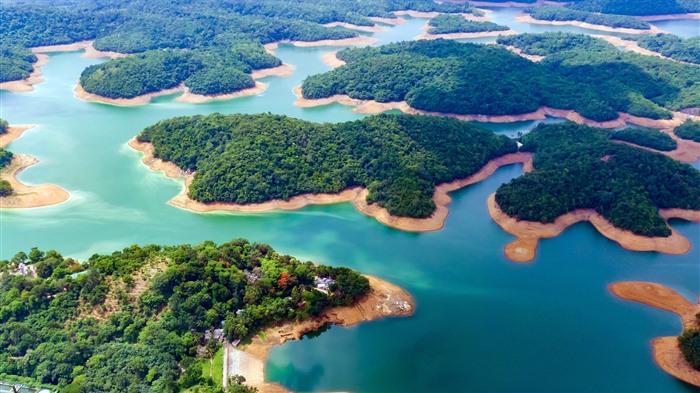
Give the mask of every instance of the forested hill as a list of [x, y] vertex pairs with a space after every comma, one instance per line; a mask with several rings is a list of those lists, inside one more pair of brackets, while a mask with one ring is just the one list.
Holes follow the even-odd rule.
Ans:
[[657, 210], [664, 208], [676, 208], [700, 210], [700, 171], [687, 164], [678, 162], [664, 155], [625, 145], [611, 142], [611, 134], [607, 131], [567, 122], [558, 124], [540, 125], [522, 138], [522, 150], [534, 153], [533, 162], [535, 171], [504, 184], [496, 191], [496, 201], [504, 212], [519, 219], [546, 223], [551, 222], [561, 215], [577, 209], [589, 208], [595, 210], [617, 227], [645, 236], [668, 236], [672, 233]]
[[100, 0], [81, 2], [25, 4], [13, 6], [4, 2], [0, 20], [0, 82], [26, 78], [35, 58], [25, 48], [48, 45], [66, 44], [84, 40], [95, 40], [94, 47], [99, 50], [127, 53], [138, 53], [156, 49], [185, 49], [212, 48], [225, 52], [231, 42], [249, 41], [257, 44], [285, 40], [311, 41], [356, 37], [356, 32], [337, 28], [325, 28], [322, 24], [336, 21], [364, 25], [374, 24], [368, 17], [394, 17], [393, 11], [402, 10], [435, 11], [450, 13], [482, 13], [468, 4], [438, 4], [428, 0], [303, 0], [291, 2], [280, 0], [208, 0], [195, 2], [176, 0]]
[[501, 25], [491, 22], [480, 22], [467, 20], [461, 15], [451, 15], [443, 14], [429, 20], [429, 25], [430, 27], [427, 32], [429, 34], [441, 34], [464, 33], [486, 32], [497, 31], [504, 31], [509, 30], [509, 26]]
[[616, 28], [649, 29], [651, 28], [650, 24], [646, 22], [631, 16], [621, 15], [614, 15], [597, 13], [573, 9], [567, 7], [555, 6], [541, 6], [525, 9], [524, 12], [529, 13], [534, 19], [550, 21], [577, 21]]
[[403, 42], [376, 47], [342, 50], [336, 55], [348, 64], [328, 72], [310, 76], [301, 84], [304, 98], [313, 99], [345, 94], [353, 98], [383, 102], [404, 100], [413, 108], [434, 112], [465, 114], [505, 115], [533, 112], [541, 106], [573, 110], [592, 120], [603, 121], [618, 118], [618, 111], [655, 119], [671, 118], [671, 110], [700, 106], [700, 75], [696, 67], [658, 58], [623, 52], [604, 41], [587, 36], [562, 33], [544, 33], [498, 37], [498, 43], [522, 48], [524, 52], [547, 56], [541, 63], [531, 62], [501, 47], [490, 45], [463, 44], [446, 40]]
[[[58, 385], [62, 393], [119, 393], [123, 392], [176, 393], [199, 385], [209, 393], [224, 392], [202, 377], [202, 356], [212, 356], [220, 345], [215, 339], [206, 340], [204, 332], [223, 327], [223, 334], [230, 340], [251, 337], [269, 325], [310, 318], [333, 306], [349, 305], [369, 290], [368, 279], [347, 268], [317, 265], [277, 253], [269, 246], [239, 239], [218, 245], [210, 241], [197, 245], [129, 247], [109, 254], [94, 255], [83, 265], [52, 250], [44, 252], [34, 248], [28, 253], [20, 252], [9, 261], [0, 261], [0, 347], [0, 374], [4, 381], [20, 380]], [[335, 279], [327, 294], [314, 289], [315, 276]], [[253, 392], [240, 387], [226, 392]], [[19, 263], [26, 264], [23, 274]]]
[[658, 34], [640, 37], [637, 42], [640, 47], [659, 53], [662, 55], [676, 60], [688, 62], [700, 65], [700, 37], [683, 38], [670, 34]]
[[568, 6], [574, 9], [607, 14], [634, 15], [636, 16], [693, 13], [700, 12], [700, 3], [696, 0], [638, 0], [634, 1], [624, 0], [581, 0], [572, 3]]
[[431, 197], [437, 184], [469, 176], [482, 168], [489, 160], [516, 150], [515, 141], [459, 120], [436, 117], [397, 115], [372, 116], [361, 120], [335, 124], [320, 124], [273, 114], [245, 115], [215, 115], [182, 117], [162, 121], [145, 129], [136, 139], [151, 143], [155, 146], [155, 156], [174, 163], [183, 169], [196, 171], [189, 192], [190, 198], [203, 202], [260, 203], [274, 199], [287, 200], [298, 195], [310, 193], [336, 193], [353, 186], [361, 186], [369, 189], [368, 203], [377, 203], [393, 215], [422, 218], [431, 215], [436, 207]]

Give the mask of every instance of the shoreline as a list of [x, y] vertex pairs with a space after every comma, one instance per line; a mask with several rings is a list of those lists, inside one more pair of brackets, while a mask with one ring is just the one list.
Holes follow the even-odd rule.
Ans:
[[340, 59], [336, 56], [338, 52], [334, 51], [335, 52], [330, 52], [325, 54], [321, 56], [321, 61], [328, 66], [332, 68], [337, 68], [346, 64], [346, 62]]
[[384, 32], [389, 31], [384, 27], [380, 26], [376, 24], [372, 26], [362, 26], [348, 23], [344, 22], [332, 22], [321, 25], [328, 28], [341, 27], [352, 30], [369, 33]]
[[279, 46], [279, 44], [289, 44], [298, 47], [307, 47], [330, 46], [369, 46], [378, 43], [378, 39], [366, 36], [358, 36], [356, 37], [333, 40], [305, 41], [301, 41], [283, 40], [270, 43], [263, 45], [263, 46], [268, 54], [275, 55], [275, 51]]
[[0, 83], [0, 90], [7, 90], [14, 93], [23, 93], [35, 90], [34, 84], [35, 85], [45, 81], [41, 76], [43, 75], [41, 68], [43, 65], [47, 64], [49, 60], [49, 56], [44, 54], [36, 54], [37, 60], [36, 62], [32, 63], [33, 69], [28, 78]]
[[625, 141], [614, 140], [611, 142], [616, 143], [625, 144], [634, 147], [657, 153], [663, 154], [677, 161], [689, 163], [696, 163], [700, 157], [700, 143], [690, 140], [683, 139], [676, 136], [672, 129], [664, 129], [659, 131], [666, 134], [677, 142], [677, 148], [670, 151], [662, 151]]
[[297, 99], [293, 105], [304, 108], [327, 105], [335, 103], [353, 107], [352, 112], [366, 114], [375, 114], [391, 110], [399, 110], [407, 114], [415, 114], [450, 117], [465, 121], [504, 123], [531, 120], [544, 120], [549, 116], [567, 119], [577, 123], [600, 128], [613, 128], [624, 127], [629, 123], [651, 128], [657, 128], [661, 129], [677, 127], [690, 115], [674, 112], [673, 118], [666, 120], [662, 119], [658, 120], [634, 116], [618, 111], [618, 119], [602, 122], [598, 122], [585, 118], [573, 110], [557, 109], [543, 106], [534, 112], [515, 115], [483, 115], [475, 114], [465, 115], [437, 112], [432, 112], [416, 109], [409, 106], [405, 101], [381, 103], [375, 101], [354, 99], [346, 95], [336, 95], [319, 99], [307, 99], [302, 97], [300, 85], [293, 89]]
[[507, 2], [496, 2], [480, 1], [458, 0], [445, 0], [445, 2], [452, 3], [457, 3], [459, 4], [467, 2], [471, 4], [476, 7], [505, 8], [515, 7], [520, 8], [524, 8], [543, 5], [563, 6], [566, 3], [551, 1], [543, 0], [539, 0], [535, 2], [531, 3], [524, 3], [511, 1]]
[[[414, 300], [410, 294], [396, 285], [370, 275], [363, 275], [370, 280], [370, 292], [350, 306], [332, 308], [325, 311], [317, 317], [301, 322], [292, 322], [279, 326], [267, 328], [260, 334], [254, 336], [250, 344], [242, 345], [240, 350], [232, 349], [236, 351], [241, 351], [257, 360], [254, 366], [245, 371], [259, 375], [264, 374], [264, 366], [271, 349], [288, 341], [301, 339], [304, 334], [315, 331], [324, 326], [330, 324], [346, 327], [387, 317], [408, 317], [414, 314], [416, 306]], [[252, 386], [259, 388], [261, 392], [274, 391], [278, 392], [289, 391], [278, 383], [263, 382]], [[251, 379], [259, 381], [259, 377]]]
[[473, 14], [469, 13], [444, 13], [433, 11], [435, 12], [423, 12], [411, 10], [403, 10], [401, 11], [395, 11], [393, 12], [397, 17], [406, 16], [419, 19], [431, 19], [443, 14], [448, 15], [460, 15], [469, 21], [484, 22], [492, 20], [486, 11], [484, 16], [477, 16]]
[[500, 45], [512, 52], [520, 56], [533, 62], [538, 62], [542, 61], [545, 57], [546, 56], [535, 55], [524, 53], [521, 48], [518, 48], [510, 45], [504, 46], [506, 45]]
[[304, 194], [291, 198], [287, 201], [281, 200], [273, 200], [261, 203], [247, 204], [221, 203], [203, 203], [192, 200], [187, 196], [189, 187], [193, 178], [193, 174], [188, 174], [172, 162], [168, 162], [153, 157], [153, 144], [137, 141], [133, 139], [127, 144], [133, 149], [143, 153], [142, 162], [153, 171], [163, 171], [168, 178], [184, 178], [184, 186], [180, 193], [171, 199], [168, 203], [180, 208], [199, 213], [221, 211], [243, 213], [259, 213], [277, 210], [297, 210], [309, 205], [316, 205], [352, 202], [357, 211], [367, 216], [374, 218], [383, 224], [393, 228], [409, 232], [427, 232], [442, 229], [449, 212], [448, 206], [452, 200], [448, 193], [479, 182], [486, 179], [502, 166], [519, 163], [523, 164], [526, 171], [532, 168], [532, 156], [528, 153], [511, 153], [491, 160], [478, 171], [468, 177], [437, 185], [433, 193], [433, 198], [436, 208], [432, 215], [426, 218], [413, 218], [393, 216], [384, 208], [376, 204], [368, 205], [366, 199], [369, 191], [365, 188], [359, 187], [352, 187], [335, 194]]
[[602, 216], [592, 209], [580, 209], [569, 212], [557, 217], [553, 223], [544, 224], [539, 222], [522, 221], [508, 215], [500, 209], [495, 200], [495, 192], [487, 198], [488, 211], [491, 217], [504, 231], [516, 237], [516, 239], [505, 246], [504, 251], [505, 256], [512, 261], [520, 263], [532, 262], [536, 255], [536, 250], [540, 239], [556, 237], [570, 226], [580, 222], [587, 221], [591, 223], [599, 233], [607, 238], [616, 242], [622, 247], [631, 251], [652, 251], [674, 255], [686, 254], [692, 247], [690, 241], [680, 234], [668, 224], [668, 220], [672, 218], [679, 218], [700, 223], [700, 211], [696, 211], [681, 209], [659, 209], [660, 215], [665, 219], [672, 232], [670, 237], [650, 237], [638, 235], [626, 230], [615, 227]]
[[[700, 328], [695, 321], [695, 314], [700, 312], [700, 302], [694, 305], [678, 293], [669, 288], [659, 284], [648, 282], [616, 282], [608, 286], [609, 291], [621, 299], [637, 302], [677, 314], [681, 318], [684, 329], [695, 328]], [[685, 359], [678, 346], [677, 337], [669, 337], [658, 337], [652, 340], [654, 360], [659, 367], [669, 374], [685, 382], [700, 387], [700, 371], [693, 369]]]
[[68, 192], [57, 186], [52, 184], [43, 184], [32, 186], [25, 185], [15, 177], [25, 169], [39, 162], [36, 158], [21, 154], [15, 154], [9, 166], [3, 169], [0, 173], [0, 179], [8, 181], [13, 189], [13, 193], [9, 196], [5, 197], [0, 197], [0, 209], [34, 208], [59, 204], [68, 200], [70, 196]]
[[394, 18], [374, 17], [368, 17], [368, 19], [376, 23], [390, 25], [390, 26], [394, 26], [401, 25], [406, 23], [408, 22], [404, 19], [399, 17]]
[[629, 51], [643, 55], [651, 56], [661, 58], [672, 61], [684, 64], [696, 66], [700, 66], [700, 64], [692, 63], [674, 59], [663, 55], [660, 53], [656, 52], [643, 48], [638, 45], [636, 41], [625, 40], [619, 37], [612, 36], [606, 35], [590, 35], [593, 37], [601, 39], [617, 47], [621, 47]]
[[650, 22], [655, 21], [673, 20], [694, 19], [700, 19], [700, 13], [686, 13], [684, 14], [675, 14], [657, 15], [637, 16], [638, 19]]
[[267, 84], [257, 81], [256, 79], [272, 76], [287, 77], [292, 75], [296, 68], [291, 65], [284, 63], [278, 67], [256, 70], [251, 73], [251, 77], [255, 80], [255, 86], [250, 88], [224, 94], [208, 95], [200, 95], [191, 93], [187, 87], [182, 84], [176, 87], [155, 92], [141, 95], [131, 98], [121, 98], [115, 99], [102, 96], [85, 91], [79, 81], [74, 89], [75, 97], [87, 102], [94, 102], [118, 106], [136, 106], [148, 104], [152, 98], [183, 92], [173, 101], [198, 104], [218, 100], [226, 100], [259, 94], [266, 90]]
[[35, 127], [35, 125], [18, 125], [14, 126], [8, 126], [6, 134], [0, 134], [0, 147], [4, 147], [21, 136], [24, 132]]
[[518, 34], [515, 30], [509, 29], [510, 30], [482, 32], [464, 33], [433, 34], [427, 33], [416, 36], [412, 39], [417, 40], [423, 40], [446, 39], [471, 39], [475, 38], [496, 37], [503, 35], [505, 36]]
[[651, 34], [666, 33], [653, 25], [649, 29], [618, 28], [572, 20], [568, 21], [552, 21], [535, 19], [528, 14], [523, 14], [515, 17], [514, 20], [521, 23], [562, 26], [563, 25], [570, 25], [586, 29], [621, 33], [628, 34]]

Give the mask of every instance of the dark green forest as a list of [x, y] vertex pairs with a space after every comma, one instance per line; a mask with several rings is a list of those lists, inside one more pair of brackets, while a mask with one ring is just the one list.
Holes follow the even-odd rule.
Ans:
[[655, 35], [648, 35], [640, 37], [637, 42], [640, 47], [656, 52], [673, 59], [698, 64], [700, 64], [700, 37], [684, 38], [669, 34], [659, 34]]
[[487, 130], [453, 119], [423, 116], [393, 115], [372, 116], [361, 120], [334, 124], [320, 124], [273, 114], [243, 115], [226, 115], [215, 114], [208, 116], [180, 117], [162, 121], [144, 130], [136, 139], [154, 144], [156, 157], [173, 162], [182, 169], [196, 171], [189, 193], [190, 198], [203, 202], [259, 203], [275, 199], [287, 200], [298, 195], [310, 193], [336, 193], [353, 186], [369, 188], [368, 203], [376, 203], [385, 208], [393, 215], [420, 218], [430, 216], [436, 207], [432, 199], [435, 185], [471, 175], [483, 167], [489, 160], [516, 150], [515, 142], [503, 136], [498, 136]]
[[[700, 330], [690, 328], [692, 329], [685, 329], [678, 338], [678, 344], [681, 351], [685, 358], [694, 369], [700, 371]], [[700, 327], [700, 312], [696, 314], [696, 326]]]
[[527, 53], [547, 56], [541, 63], [534, 63], [498, 46], [461, 43], [445, 40], [394, 43], [382, 46], [339, 51], [337, 56], [348, 64], [328, 72], [310, 76], [303, 81], [302, 93], [305, 98], [313, 99], [345, 94], [353, 98], [386, 102], [405, 100], [413, 108], [429, 111], [462, 114], [508, 115], [533, 112], [542, 106], [574, 110], [589, 119], [600, 121], [616, 119], [619, 111], [655, 119], [665, 119], [673, 117], [669, 110], [700, 106], [700, 75], [696, 67], [658, 58], [623, 52], [601, 40], [586, 36], [564, 33], [501, 35], [497, 43], [520, 47]]
[[[151, 392], [155, 393], [176, 392], [197, 386], [211, 385], [212, 381], [203, 380], [197, 362], [197, 351], [216, 351], [217, 343], [204, 340], [205, 331], [221, 327], [229, 340], [251, 337], [266, 326], [296, 320], [302, 320], [319, 314], [328, 307], [351, 304], [370, 289], [368, 279], [347, 268], [317, 265], [277, 253], [269, 246], [239, 239], [218, 245], [210, 241], [197, 245], [129, 247], [110, 254], [94, 255], [82, 264], [53, 250], [44, 252], [34, 248], [28, 253], [20, 252], [9, 261], [0, 261], [0, 375], [31, 377], [34, 381], [61, 386], [61, 392]], [[334, 278], [328, 295], [314, 289], [315, 276]], [[28, 264], [29, 275], [21, 275], [18, 268], [19, 263]], [[213, 388], [205, 390], [211, 393], [221, 391]]]
[[[99, 50], [133, 54], [159, 49], [197, 49], [206, 48], [210, 51], [226, 52], [231, 49], [232, 43], [251, 42], [257, 45], [284, 40], [312, 41], [355, 37], [358, 33], [340, 28], [326, 28], [320, 24], [339, 21], [363, 25], [373, 25], [369, 17], [394, 17], [393, 11], [403, 10], [434, 11], [449, 13], [482, 13], [468, 4], [437, 4], [430, 0], [302, 0], [293, 2], [278, 0], [263, 1], [241, 0], [236, 1], [218, 0], [207, 0], [196, 2], [172, 0], [97, 0], [88, 2], [45, 3], [12, 5], [4, 3], [0, 21], [0, 82], [26, 78], [35, 59], [27, 48], [38, 46], [64, 44], [85, 40], [95, 40], [94, 47]], [[237, 69], [231, 68], [233, 80], [239, 78]]]
[[662, 151], [671, 151], [677, 149], [677, 142], [670, 137], [670, 136], [655, 129], [635, 127], [632, 127], [617, 131], [611, 133], [611, 139], [616, 140], [629, 142], [638, 145]]
[[679, 126], [674, 129], [674, 134], [683, 139], [691, 140], [696, 142], [700, 142], [700, 121], [696, 121], [686, 120], [683, 124]]
[[540, 7], [528, 8], [523, 11], [529, 13], [534, 19], [550, 21], [578, 21], [592, 24], [612, 27], [617, 28], [647, 29], [651, 27], [647, 22], [630, 16], [620, 15], [603, 14], [584, 11], [558, 6], [538, 6]]
[[[0, 170], [6, 167], [11, 161], [13, 157], [13, 153], [0, 147]], [[4, 197], [8, 196], [12, 194], [12, 188], [9, 182], [5, 180], [0, 180], [0, 197]], [[7, 133], [9, 125], [7, 121], [0, 119], [0, 135]]]
[[645, 236], [669, 236], [671, 232], [665, 221], [658, 213], [658, 209], [677, 208], [700, 210], [700, 171], [687, 164], [678, 162], [664, 155], [610, 141], [610, 132], [569, 122], [557, 124], [540, 125], [522, 138], [522, 151], [534, 152], [533, 162], [535, 171], [504, 184], [496, 191], [496, 201], [504, 212], [517, 219], [546, 223], [553, 222], [558, 216], [577, 209], [591, 208], [595, 210], [617, 227]]
[[0, 119], [0, 135], [7, 133], [9, 125], [9, 124], [6, 120]]
[[696, 0], [637, 0], [633, 1], [625, 0], [579, 0], [567, 6], [573, 9], [608, 14], [635, 15], [635, 16], [676, 14], [700, 12], [700, 3]]
[[502, 31], [509, 30], [509, 27], [504, 25], [499, 25], [492, 22], [484, 22], [470, 21], [459, 15], [451, 15], [443, 14], [429, 20], [430, 29], [426, 33], [433, 34], [469, 33], [478, 32]]

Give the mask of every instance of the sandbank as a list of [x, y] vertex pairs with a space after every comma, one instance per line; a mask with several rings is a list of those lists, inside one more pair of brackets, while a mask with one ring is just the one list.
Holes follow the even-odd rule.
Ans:
[[659, 15], [637, 16], [637, 18], [646, 21], [654, 21], [671, 20], [694, 19], [700, 19], [700, 13], [687, 13], [685, 14], [675, 14]]
[[18, 138], [27, 130], [36, 127], [33, 125], [17, 125], [15, 126], [8, 126], [6, 134], [0, 134], [0, 147], [4, 147], [13, 141]]
[[371, 217], [388, 226], [405, 231], [416, 232], [434, 231], [442, 228], [449, 212], [447, 206], [451, 201], [448, 193], [481, 181], [487, 178], [502, 166], [518, 163], [523, 163], [526, 170], [531, 170], [531, 155], [527, 153], [512, 153], [491, 160], [477, 172], [465, 178], [437, 185], [432, 198], [437, 208], [430, 217], [420, 219], [394, 216], [381, 206], [374, 204], [369, 205], [366, 200], [368, 190], [361, 187], [354, 187], [335, 194], [304, 194], [286, 200], [273, 200], [261, 203], [244, 204], [226, 203], [204, 203], [193, 200], [188, 197], [188, 192], [194, 173], [187, 173], [173, 163], [158, 159], [153, 156], [154, 148], [152, 144], [138, 141], [133, 138], [129, 143], [130, 147], [144, 154], [142, 162], [154, 171], [162, 171], [170, 178], [184, 178], [185, 182], [183, 189], [179, 194], [169, 201], [170, 205], [201, 213], [220, 211], [248, 213], [258, 213], [276, 210], [296, 210], [309, 205], [351, 202], [359, 212]]
[[570, 25], [588, 29], [622, 33], [629, 34], [651, 34], [666, 33], [651, 24], [651, 29], [618, 28], [572, 20], [570, 21], [557, 21], [539, 20], [534, 18], [528, 14], [522, 14], [515, 17], [515, 21], [523, 23], [537, 24], [561, 26], [562, 25]]
[[332, 68], [337, 68], [341, 66], [346, 64], [346, 62], [340, 59], [336, 56], [338, 52], [336, 51], [334, 52], [330, 52], [323, 55], [321, 57], [322, 62]]
[[546, 57], [544, 56], [535, 55], [524, 53], [521, 48], [518, 48], [513, 46], [507, 45], [509, 46], [505, 46], [501, 45], [510, 51], [516, 54], [533, 62], [539, 62], [541, 61]]
[[267, 68], [263, 69], [255, 70], [250, 74], [253, 79], [260, 79], [266, 77], [272, 76], [283, 77], [288, 77], [292, 75], [297, 68], [292, 65], [284, 63], [277, 67]]
[[422, 40], [445, 39], [469, 39], [487, 37], [496, 37], [502, 35], [506, 36], [509, 35], [514, 35], [519, 34], [513, 30], [506, 30], [504, 31], [474, 32], [475, 33], [460, 33], [438, 34], [431, 34], [427, 33], [416, 36], [413, 40]]
[[638, 45], [636, 41], [630, 40], [626, 40], [619, 37], [612, 36], [606, 35], [592, 35], [590, 36], [605, 40], [607, 42], [617, 47], [621, 47], [629, 51], [644, 55], [657, 57], [662, 58], [680, 63], [697, 66], [700, 66], [700, 64], [692, 63], [678, 60], [668, 57], [656, 52], [643, 48]]
[[700, 143], [690, 140], [683, 139], [676, 136], [672, 129], [666, 129], [659, 131], [668, 135], [677, 142], [677, 148], [671, 151], [662, 151], [625, 141], [613, 141], [611, 142], [624, 144], [649, 151], [663, 154], [678, 161], [690, 163], [697, 162], [700, 157]]
[[399, 25], [407, 23], [405, 19], [397, 17], [398, 18], [392, 18], [374, 17], [370, 17], [367, 19], [374, 21], [374, 22], [389, 25]]
[[336, 27], [342, 27], [344, 28], [358, 31], [371, 33], [376, 32], [382, 32], [389, 31], [384, 27], [380, 26], [376, 24], [372, 26], [363, 26], [342, 22], [332, 22], [322, 25], [325, 27], [331, 28]]
[[[386, 317], [407, 317], [413, 314], [415, 309], [415, 303], [412, 297], [402, 288], [373, 276], [365, 275], [370, 281], [370, 292], [360, 299], [352, 306], [330, 308], [317, 317], [301, 322], [294, 322], [266, 329], [261, 334], [254, 336], [250, 344], [242, 345], [237, 349], [232, 348], [228, 350], [235, 350], [243, 352], [257, 361], [248, 362], [241, 372], [252, 373], [253, 381], [258, 382], [270, 349], [289, 340], [299, 340], [305, 334], [317, 330], [325, 325], [332, 324], [348, 327], [362, 322], [375, 320]], [[260, 392], [289, 392], [279, 384], [263, 383], [252, 385], [258, 388]]]
[[183, 94], [179, 96], [175, 99], [176, 102], [199, 103], [204, 103], [219, 100], [227, 100], [242, 97], [256, 95], [261, 93], [266, 90], [268, 84], [256, 81], [254, 87], [237, 91], [232, 93], [211, 95], [202, 95], [191, 93], [187, 87], [183, 87]]
[[[409, 16], [415, 18], [426, 18], [431, 19], [446, 13], [434, 12], [424, 12], [409, 10], [402, 11], [394, 11], [394, 14], [398, 16]], [[481, 22], [490, 21], [490, 17], [487, 15], [479, 16], [469, 13], [451, 13], [447, 15], [459, 15], [463, 16], [466, 20]]]
[[[515, 262], [529, 262], [534, 259], [539, 239], [555, 237], [562, 233], [568, 227], [579, 222], [588, 221], [604, 236], [616, 242], [626, 249], [634, 251], [653, 251], [676, 255], [687, 253], [691, 248], [691, 243], [671, 227], [672, 234], [668, 237], [650, 237], [638, 235], [614, 226], [602, 216], [592, 209], [579, 209], [560, 216], [552, 223], [545, 224], [537, 222], [521, 221], [508, 215], [502, 211], [496, 202], [494, 193], [487, 200], [488, 211], [494, 221], [504, 230], [518, 239], [506, 245], [504, 252], [507, 258]], [[680, 209], [660, 209], [659, 214], [667, 220], [671, 218], [680, 218], [700, 223], [700, 211], [696, 211]]]
[[9, 166], [3, 169], [0, 173], [0, 179], [8, 181], [13, 189], [13, 193], [9, 196], [5, 197], [0, 197], [0, 208], [32, 208], [52, 205], [61, 203], [69, 199], [69, 193], [55, 185], [49, 184], [44, 184], [33, 186], [26, 185], [18, 181], [16, 177], [20, 172], [28, 167], [37, 163], [38, 159], [25, 155], [19, 154], [15, 154]]
[[624, 113], [618, 111], [618, 118], [610, 121], [598, 122], [585, 118], [573, 110], [558, 109], [547, 107], [541, 107], [534, 112], [514, 115], [490, 115], [470, 114], [466, 115], [426, 111], [412, 108], [404, 101], [381, 103], [375, 101], [354, 99], [346, 95], [336, 95], [319, 99], [307, 99], [302, 97], [301, 86], [296, 86], [293, 91], [298, 98], [293, 105], [304, 108], [308, 108], [338, 103], [343, 105], [355, 107], [352, 111], [356, 113], [375, 114], [391, 110], [399, 110], [407, 114], [417, 114], [457, 118], [464, 121], [472, 121], [502, 123], [531, 120], [543, 120], [549, 116], [568, 119], [577, 123], [602, 128], [614, 128], [623, 127], [630, 123], [646, 127], [663, 129], [676, 127], [685, 121], [690, 116], [679, 112], [674, 112], [672, 119], [664, 120], [658, 120], [639, 117]]
[[115, 99], [102, 96], [85, 91], [78, 81], [74, 90], [76, 98], [89, 102], [95, 102], [119, 106], [134, 106], [143, 105], [149, 103], [154, 97], [176, 93], [183, 90], [185, 88], [181, 85], [177, 87], [163, 90], [138, 96], [131, 98], [119, 98]]
[[378, 39], [366, 36], [358, 36], [350, 38], [334, 40], [304, 41], [283, 40], [263, 45], [263, 46], [268, 54], [274, 55], [280, 44], [288, 44], [300, 47], [334, 46], [369, 46], [375, 44], [380, 41]]
[[458, 0], [445, 0], [446, 2], [455, 3], [461, 3], [468, 2], [476, 7], [504, 8], [511, 7], [524, 8], [543, 5], [549, 5], [562, 6], [567, 3], [543, 0], [539, 0], [535, 2], [531, 3], [513, 2], [494, 2], [480, 1]]
[[[685, 329], [700, 329], [695, 320], [695, 316], [700, 310], [700, 302], [694, 305], [676, 292], [662, 285], [648, 282], [618, 282], [608, 286], [609, 291], [623, 299], [637, 302], [672, 312], [680, 316]], [[660, 337], [652, 340], [655, 363], [665, 371], [675, 377], [695, 386], [700, 386], [700, 371], [693, 369], [685, 359], [678, 347], [677, 337]]]
[[35, 89], [33, 85], [43, 82], [42, 73], [40, 67], [48, 63], [49, 59], [49, 56], [44, 54], [36, 54], [37, 61], [33, 63], [33, 69], [28, 78], [19, 80], [4, 82], [0, 83], [0, 90], [6, 90], [17, 93], [29, 92]]

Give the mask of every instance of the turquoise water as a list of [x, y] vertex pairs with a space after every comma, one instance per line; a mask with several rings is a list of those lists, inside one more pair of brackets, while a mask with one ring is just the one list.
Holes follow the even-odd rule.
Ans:
[[[19, 94], [0, 92], [0, 116], [15, 124], [38, 124], [10, 146], [12, 152], [30, 154], [42, 160], [18, 177], [28, 184], [52, 182], [71, 192], [71, 200], [61, 205], [36, 209], [0, 211], [0, 258], [11, 258], [16, 252], [36, 246], [83, 260], [94, 253], [108, 253], [132, 244], [168, 244], [195, 243], [210, 239], [220, 242], [240, 237], [273, 245], [278, 251], [324, 263], [349, 266], [405, 287], [417, 300], [417, 313], [411, 318], [382, 320], [347, 328], [333, 328], [314, 339], [288, 343], [272, 350], [265, 377], [298, 391], [409, 392], [454, 392], [463, 391], [506, 392], [695, 392], [700, 391], [669, 376], [654, 365], [649, 342], [653, 337], [678, 334], [682, 326], [675, 315], [614, 298], [605, 287], [610, 283], [623, 280], [650, 280], [669, 286], [692, 300], [700, 297], [700, 225], [674, 219], [673, 225], [696, 246], [684, 256], [628, 252], [596, 232], [587, 222], [575, 225], [556, 238], [542, 241], [536, 261], [522, 265], [511, 263], [503, 255], [503, 246], [513, 239], [488, 218], [485, 199], [502, 183], [523, 173], [519, 165], [504, 167], [486, 181], [451, 194], [454, 200], [444, 230], [419, 234], [396, 231], [356, 212], [350, 203], [260, 214], [195, 214], [166, 205], [168, 200], [180, 191], [181, 183], [142, 166], [139, 155], [125, 144], [145, 126], [172, 116], [213, 113], [274, 112], [316, 121], [341, 121], [361, 118], [340, 104], [310, 109], [294, 108], [292, 90], [306, 75], [328, 70], [319, 57], [334, 48], [296, 48], [282, 45], [277, 53], [284, 61], [298, 67], [292, 78], [266, 78], [271, 87], [259, 96], [199, 105], [172, 102], [174, 96], [162, 97], [143, 107], [125, 108], [79, 101], [73, 97], [73, 88], [83, 68], [98, 61], [79, 57], [77, 52], [52, 55], [50, 63], [42, 68], [46, 79], [33, 93]], [[384, 42], [411, 38], [419, 33], [426, 20], [410, 19], [408, 24], [374, 35]], [[534, 127], [536, 121], [487, 126], [508, 136]], [[511, 9], [494, 16], [506, 18]]]

